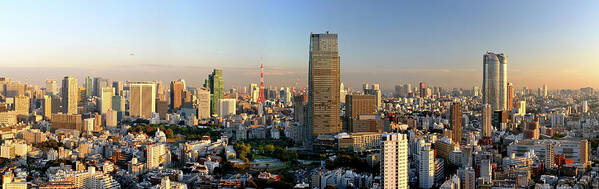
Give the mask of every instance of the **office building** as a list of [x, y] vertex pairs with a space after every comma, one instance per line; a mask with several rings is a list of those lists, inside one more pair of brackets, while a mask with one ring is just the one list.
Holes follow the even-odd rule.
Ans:
[[52, 114], [51, 119], [51, 128], [54, 129], [70, 129], [80, 131], [82, 131], [82, 116], [79, 114]]
[[514, 95], [513, 84], [510, 82], [508, 82], [507, 87], [508, 92], [507, 97], [508, 97], [507, 104], [507, 110], [510, 111], [513, 109], [514, 101]]
[[17, 120], [18, 120], [17, 117], [16, 111], [0, 111], [0, 125], [14, 125], [18, 123]]
[[482, 112], [481, 116], [482, 116], [481, 129], [482, 133], [481, 131], [483, 137], [492, 137], [492, 118], [493, 112], [491, 106], [487, 104], [484, 104], [482, 108]]
[[25, 117], [29, 116], [30, 106], [31, 105], [30, 98], [26, 96], [21, 95], [19, 96], [14, 97], [14, 108], [17, 115], [18, 116], [25, 116]]
[[224, 98], [224, 82], [222, 78], [222, 70], [220, 69], [214, 69], [212, 73], [213, 74], [210, 74], [206, 84], [205, 83], [205, 87], [207, 87], [210, 89], [211, 99], [210, 98], [211, 104], [210, 108], [211, 114], [211, 115], [216, 116], [218, 116], [219, 104], [219, 100]]
[[49, 79], [45, 81], [45, 86], [46, 94], [49, 95], [58, 95], [58, 89], [56, 80], [52, 79]]
[[372, 95], [346, 95], [346, 100], [345, 112], [346, 124], [348, 128], [344, 128], [344, 130], [352, 132], [348, 129], [353, 125], [354, 120], [357, 120], [359, 115], [371, 115], [377, 113], [376, 96]]
[[483, 57], [483, 104], [490, 104], [493, 110], [507, 110], [507, 58], [504, 54], [496, 54], [491, 52], [487, 52]]
[[84, 81], [84, 86], [86, 91], [85, 94], [86, 97], [90, 97], [93, 96], [94, 88], [94, 83], [91, 77], [87, 76]]
[[219, 99], [219, 109], [218, 114], [221, 118], [222, 117], [230, 115], [235, 115], [236, 113], [236, 99]]
[[435, 179], [435, 154], [433, 149], [432, 148], [430, 143], [426, 143], [422, 146], [420, 150], [419, 163], [418, 171], [419, 175], [419, 187], [423, 189], [428, 189], [433, 187]]
[[48, 95], [44, 95], [42, 100], [41, 98], [41, 101], [42, 113], [44, 117], [44, 119], [49, 120], [51, 119], [52, 109], [52, 97]]
[[382, 94], [378, 86], [378, 84], [373, 84], [372, 86], [367, 89], [364, 89], [364, 94], [367, 95], [374, 95], [375, 97], [375, 103], [377, 110], [381, 107], [382, 103]]
[[305, 119], [305, 111], [307, 100], [308, 102], [307, 95], [301, 94], [303, 95], [298, 95], [294, 97], [294, 104], [293, 102], [294, 108], [294, 121], [300, 123], [300, 125], [304, 125]]
[[115, 88], [110, 87], [106, 87], [101, 89], [100, 98], [100, 102], [97, 106], [98, 108], [98, 112], [100, 112], [100, 114], [104, 114], [105, 113], [110, 109], [112, 109], [113, 105], [114, 89]]
[[420, 88], [420, 92], [419, 90], [420, 96], [420, 98], [426, 98], [428, 97], [426, 83], [424, 82], [420, 82], [419, 86]]
[[152, 144], [147, 146], [146, 150], [146, 168], [149, 169], [154, 169], [159, 167], [161, 163], [165, 163], [167, 158], [166, 157], [168, 149], [167, 148], [164, 144]]
[[153, 112], [155, 112], [156, 100], [156, 84], [151, 82], [135, 82], [130, 84], [130, 95], [129, 100], [130, 104], [130, 108], [129, 110], [130, 116], [146, 118], [151, 118]]
[[452, 129], [452, 139], [453, 143], [459, 146], [460, 146], [462, 139], [462, 126], [463, 128], [462, 121], [462, 107], [460, 103], [458, 102], [453, 102], [453, 103], [450, 107], [450, 125]]
[[93, 81], [93, 88], [94, 86], [93, 92], [93, 96], [95, 96], [100, 97], [102, 89], [106, 87], [110, 87], [111, 85], [108, 79], [97, 77], [95, 77]]
[[65, 76], [62, 82], [62, 87], [61, 91], [62, 97], [62, 106], [63, 110], [62, 112], [66, 114], [77, 114], [77, 105], [79, 101], [78, 97], [79, 95], [77, 80], [73, 77], [69, 76]]
[[403, 134], [395, 133], [386, 133], [381, 136], [381, 157], [380, 168], [381, 184], [382, 188], [387, 189], [405, 189], [409, 188], [408, 183], [408, 171], [409, 167], [408, 162], [408, 142], [407, 135]]
[[332, 34], [327, 32], [326, 34], [311, 34], [310, 36], [308, 92], [307, 126], [311, 129], [311, 133], [313, 136], [337, 133], [341, 131], [339, 114], [340, 84], [340, 61], [337, 34]]
[[114, 87], [115, 93], [114, 95], [118, 95], [123, 96], [124, 85], [122, 81], [113, 81], [112, 86], [113, 89]]
[[251, 83], [249, 87], [250, 91], [250, 95], [249, 95], [251, 99], [250, 102], [254, 103], [258, 101], [259, 93], [259, 89], [257, 84], [253, 83]]
[[170, 108], [173, 112], [181, 108], [183, 100], [183, 95], [185, 88], [184, 90], [184, 85], [183, 81], [179, 80], [177, 81], [172, 81], [170, 85]]
[[211, 117], [210, 110], [210, 89], [204, 87], [197, 89], [197, 99], [198, 119], [208, 119]]

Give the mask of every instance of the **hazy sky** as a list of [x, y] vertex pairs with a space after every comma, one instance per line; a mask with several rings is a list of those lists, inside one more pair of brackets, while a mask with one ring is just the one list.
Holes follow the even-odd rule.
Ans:
[[224, 68], [225, 87], [245, 85], [258, 81], [258, 65], [261, 56], [264, 60], [266, 86], [292, 85], [299, 75], [300, 85], [305, 86], [307, 71], [309, 34], [330, 31], [339, 34], [342, 78], [346, 86], [358, 87], [365, 82], [378, 82], [386, 90], [399, 83], [426, 81], [429, 85], [449, 87], [469, 87], [482, 84], [482, 55], [488, 50], [505, 53], [508, 57], [508, 78], [516, 87], [527, 86], [535, 88], [547, 83], [551, 88], [599, 87], [599, 57], [599, 0], [580, 1], [523, 0], [497, 1], [463, 0], [413, 1], [212, 1], [0, 1], [0, 75], [37, 84], [48, 78], [58, 79], [68, 74], [81, 78], [87, 75], [107, 77], [114, 80], [172, 80], [182, 78], [192, 85], [200, 85], [213, 68]]

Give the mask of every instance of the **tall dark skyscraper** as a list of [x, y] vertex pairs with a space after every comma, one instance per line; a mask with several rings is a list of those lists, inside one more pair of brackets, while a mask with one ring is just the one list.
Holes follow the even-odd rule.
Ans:
[[219, 106], [218, 102], [219, 100], [224, 98], [224, 82], [222, 78], [222, 70], [220, 69], [214, 69], [212, 74], [210, 74], [206, 84], [206, 87], [210, 88], [211, 103], [210, 110], [211, 115], [216, 115], [218, 114]]
[[450, 107], [450, 125], [452, 128], [452, 140], [455, 144], [459, 145], [461, 144], [462, 130], [462, 107], [460, 103], [458, 102], [454, 102]]
[[309, 65], [309, 73], [308, 109], [306, 117], [306, 121], [308, 128], [310, 128], [313, 136], [337, 133], [341, 131], [339, 113], [340, 89], [340, 58], [338, 50], [338, 34], [327, 33], [323, 34], [310, 34]]
[[507, 57], [503, 54], [496, 54], [491, 52], [487, 52], [483, 57], [483, 86], [482, 90], [483, 96], [483, 104], [490, 104], [493, 110], [506, 110], [508, 98], [507, 93]]

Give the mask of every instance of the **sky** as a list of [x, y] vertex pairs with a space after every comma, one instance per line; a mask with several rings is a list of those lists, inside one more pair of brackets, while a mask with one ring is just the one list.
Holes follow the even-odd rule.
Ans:
[[341, 80], [347, 86], [357, 88], [363, 83], [380, 83], [381, 87], [388, 90], [397, 84], [425, 82], [430, 86], [465, 88], [482, 85], [482, 56], [487, 50], [508, 55], [508, 80], [518, 87], [537, 88], [546, 83], [550, 88], [599, 87], [599, 75], [594, 72], [599, 69], [599, 1], [512, 0], [500, 1], [473, 0], [389, 1], [312, 1], [308, 0], [288, 1], [200, 1], [154, 1], [150, 0], [112, 1], [26, 1], [0, 1], [0, 75], [40, 85], [45, 79], [59, 79], [67, 75], [78, 77], [99, 76], [117, 80], [143, 81], [150, 80], [172, 81], [182, 77], [190, 86], [200, 86], [213, 68], [222, 68], [226, 88], [259, 83], [259, 63], [263, 60], [266, 86], [292, 86], [299, 77], [299, 87], [305, 86], [307, 77], [309, 33], [339, 33], [341, 64]]

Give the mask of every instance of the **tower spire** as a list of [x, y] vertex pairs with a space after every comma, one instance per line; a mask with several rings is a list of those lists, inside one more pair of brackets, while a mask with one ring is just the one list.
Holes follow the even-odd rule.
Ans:
[[261, 56], [260, 61], [261, 61], [260, 68], [260, 79], [259, 94], [258, 103], [263, 101], [265, 100], [264, 91], [264, 84], [263, 75], [264, 77], [263, 68], [263, 63], [262, 65], [263, 60]]

